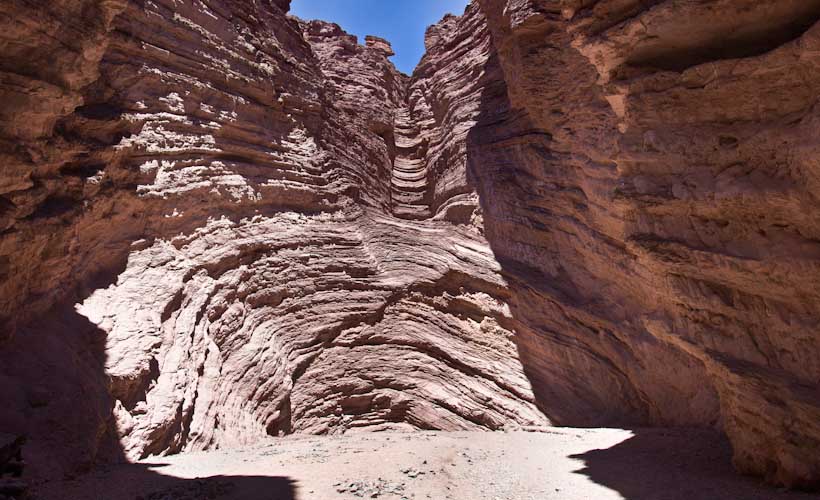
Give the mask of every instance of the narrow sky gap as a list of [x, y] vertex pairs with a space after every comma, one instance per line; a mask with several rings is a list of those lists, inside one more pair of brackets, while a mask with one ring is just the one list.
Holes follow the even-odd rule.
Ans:
[[424, 34], [427, 27], [437, 22], [447, 13], [461, 15], [470, 0], [292, 0], [291, 13], [305, 20], [320, 19], [338, 24], [348, 32], [359, 37], [359, 42], [363, 44], [365, 35], [374, 35], [382, 37], [390, 41], [396, 54], [392, 59], [397, 68], [404, 73], [411, 74], [425, 52]]

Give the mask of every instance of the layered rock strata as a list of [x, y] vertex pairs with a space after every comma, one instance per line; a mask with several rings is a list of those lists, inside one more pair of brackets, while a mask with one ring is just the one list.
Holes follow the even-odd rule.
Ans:
[[[252, 443], [266, 435], [393, 429], [492, 429], [546, 424], [517, 357], [505, 280], [477, 226], [454, 224], [446, 218], [410, 216], [401, 210], [395, 180], [411, 150], [410, 111], [410, 79], [394, 70], [387, 41], [369, 37], [365, 46], [333, 24], [285, 17], [285, 4], [249, 1], [91, 3], [79, 11], [98, 18], [91, 8], [117, 8], [100, 26], [66, 28], [66, 40], [87, 37], [96, 50], [65, 62], [87, 75], [75, 88], [58, 79], [48, 83], [72, 98], [62, 107], [47, 105], [50, 120], [27, 132], [25, 115], [12, 114], [4, 121], [7, 152], [21, 181], [7, 181], [7, 225], [0, 244], [7, 264], [2, 309], [16, 333], [3, 349], [4, 427], [32, 434], [32, 451], [46, 471], [123, 455], [132, 457]], [[440, 169], [454, 168], [464, 177], [466, 126], [456, 138], [441, 117], [463, 104], [447, 102], [449, 89], [462, 87], [440, 62], [424, 76], [431, 88], [416, 92], [432, 102], [426, 141], [461, 153], [437, 161]], [[41, 26], [36, 19], [59, 13], [57, 5], [26, 3], [14, 24], [18, 33]], [[3, 92], [27, 98], [46, 76], [32, 73], [27, 88], [12, 85], [23, 77], [11, 72]], [[458, 189], [434, 197], [440, 205], [468, 191], [463, 178]], [[465, 105], [475, 114], [478, 92]], [[487, 29], [480, 51], [486, 58]], [[469, 61], [480, 69], [483, 58]]]
[[820, 338], [817, 334], [820, 307], [816, 144], [820, 2], [573, 1], [481, 0], [505, 76], [507, 95], [488, 102], [485, 122], [474, 130], [475, 155], [470, 164], [479, 179], [487, 238], [511, 281], [513, 313], [525, 326], [517, 339], [541, 408], [557, 423], [599, 425], [615, 421], [660, 425], [719, 425], [733, 442], [737, 469], [789, 486], [815, 486], [820, 476]]
[[287, 0], [64, 0], [6, 2], [0, 6], [0, 155], [0, 322], [2, 326], [0, 427], [28, 435], [37, 466], [43, 474], [97, 461], [251, 443], [265, 435], [392, 429], [497, 429], [524, 424], [702, 426], [723, 428], [733, 443], [737, 468], [789, 486], [814, 486], [820, 477], [820, 364], [816, 140], [820, 1], [481, 0], [427, 30], [427, 53], [412, 77], [394, 70], [389, 41], [369, 36], [363, 45], [333, 24], [287, 17]]

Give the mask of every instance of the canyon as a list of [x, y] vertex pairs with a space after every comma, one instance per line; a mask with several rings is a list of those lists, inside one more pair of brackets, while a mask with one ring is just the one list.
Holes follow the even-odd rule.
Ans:
[[155, 456], [250, 446], [270, 437], [376, 432], [543, 430], [552, 426], [705, 429], [728, 437], [736, 470], [779, 486], [808, 489], [820, 486], [820, 166], [820, 0], [474, 0], [461, 16], [449, 15], [426, 31], [427, 53], [411, 76], [392, 66], [390, 42], [374, 36], [361, 41], [331, 23], [288, 16], [289, 0], [7, 0], [0, 3], [0, 381], [0, 432], [26, 435], [27, 473], [37, 478], [73, 476], [106, 464]]

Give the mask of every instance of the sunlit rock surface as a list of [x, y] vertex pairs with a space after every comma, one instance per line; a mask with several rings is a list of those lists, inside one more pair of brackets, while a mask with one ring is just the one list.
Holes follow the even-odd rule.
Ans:
[[[421, 192], [401, 184], [408, 162], [424, 160], [411, 113], [429, 113], [426, 142], [456, 151], [451, 158], [434, 157], [435, 168], [454, 171], [456, 189], [438, 196], [441, 203], [466, 193], [464, 125], [455, 138], [449, 124], [431, 114], [468, 107], [473, 114], [478, 101], [448, 103], [452, 89], [460, 87], [441, 62], [424, 76], [435, 88], [415, 91], [433, 104], [408, 104], [410, 78], [397, 72], [387, 58], [390, 45], [374, 38], [365, 46], [333, 24], [288, 18], [280, 7], [253, 2], [126, 3], [92, 35], [105, 39], [106, 48], [72, 63], [89, 75], [64, 108], [49, 107], [51, 123], [29, 134], [24, 114], [4, 122], [7, 140], [27, 141], [8, 151], [22, 180], [8, 193], [7, 228], [2, 240], [7, 277], [3, 294], [5, 316], [20, 327], [5, 351], [11, 359], [4, 372], [14, 403], [3, 410], [4, 425], [35, 435], [35, 446], [58, 450], [46, 458], [55, 467], [121, 455], [132, 457], [252, 443], [266, 435], [393, 429], [489, 430], [549, 423], [538, 409], [518, 357], [506, 284], [478, 223], [454, 224], [446, 217], [434, 218], [429, 205], [404, 201], [403, 194]], [[480, 72], [488, 46], [486, 29], [481, 53], [469, 62]], [[22, 11], [35, 19], [53, 11], [45, 5]], [[420, 180], [419, 190], [435, 192], [433, 174]], [[27, 403], [35, 392], [42, 401], [35, 408]], [[34, 151], [54, 162], [47, 167]]]

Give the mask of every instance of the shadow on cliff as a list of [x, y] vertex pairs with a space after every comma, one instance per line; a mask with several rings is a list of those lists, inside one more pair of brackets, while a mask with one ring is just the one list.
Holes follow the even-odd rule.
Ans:
[[[118, 440], [110, 378], [106, 373], [106, 333], [76, 310], [76, 306], [97, 289], [103, 289], [114, 283], [125, 267], [124, 262], [94, 276], [79, 287], [80, 292], [22, 328], [0, 347], [0, 432], [26, 436], [28, 440], [23, 449], [23, 458], [27, 464], [23, 476], [38, 499], [49, 500], [92, 498], [99, 500], [141, 499], [150, 500], [168, 499], [293, 500], [297, 499], [293, 482], [288, 478], [273, 476], [266, 477], [222, 476], [188, 479], [164, 475], [155, 470], [159, 465], [129, 464]], [[100, 491], [71, 491], [74, 483], [95, 484], [94, 480], [73, 481], [80, 475], [101, 476], [112, 470], [118, 471], [116, 476], [98, 481]]]
[[584, 467], [574, 473], [586, 476], [594, 482], [616, 491], [626, 500], [680, 500], [697, 499], [724, 500], [807, 500], [816, 496], [772, 489], [757, 479], [738, 475], [731, 466], [731, 447], [726, 437], [714, 430], [681, 428], [668, 430], [660, 429], [636, 429], [632, 437], [610, 448], [594, 450], [570, 457], [584, 462]]
[[[582, 427], [635, 427], [646, 423], [640, 410], [619, 408], [599, 396], [588, 381], [595, 378], [602, 385], [612, 380], [602, 367], [608, 364], [595, 359], [593, 350], [569, 335], [562, 333], [568, 321], [557, 303], [570, 304], [580, 302], [580, 294], [565, 271], [559, 249], [551, 240], [555, 233], [537, 217], [550, 214], [547, 203], [534, 197], [545, 192], [532, 172], [540, 168], [546, 169], [552, 160], [549, 134], [533, 125], [526, 113], [512, 108], [497, 55], [491, 54], [483, 73], [480, 113], [467, 138], [467, 180], [478, 194], [484, 225], [484, 234], [508, 284], [508, 302], [513, 320], [510, 326], [516, 332], [515, 341], [524, 372], [531, 384], [536, 404], [554, 425]], [[616, 384], [612, 396], [625, 392], [628, 384]], [[578, 363], [585, 371], [568, 369]]]
[[[467, 136], [467, 179], [479, 197], [485, 236], [506, 281], [514, 338], [525, 375], [529, 379], [538, 408], [557, 426], [634, 428], [661, 424], [719, 426], [719, 398], [701, 362], [650, 334], [643, 323], [657, 299], [647, 292], [645, 269], [638, 256], [619, 237], [621, 210], [617, 196], [620, 181], [609, 144], [619, 136], [609, 106], [595, 88], [596, 73], [579, 62], [576, 85], [582, 90], [569, 91], [563, 70], [575, 68], [576, 62], [562, 60], [553, 74], [518, 75], [521, 69], [512, 62], [509, 89], [498, 55], [492, 50], [481, 74], [479, 113]], [[543, 79], [543, 89], [525, 87], [535, 82], [530, 77]], [[600, 109], [605, 118], [585, 114], [587, 109]], [[520, 40], [524, 47], [535, 39]]]
[[[585, 310], [584, 291], [575, 286], [597, 287], [599, 283], [583, 274], [583, 262], [558, 244], [563, 236], [560, 224], [550, 225], [543, 221], [571, 218], [546, 196], [562, 196], [570, 187], [546, 184], [551, 181], [538, 176], [558, 160], [550, 149], [551, 135], [535, 126], [525, 112], [512, 108], [497, 56], [492, 54], [485, 68], [480, 113], [467, 138], [467, 179], [477, 192], [484, 223], [485, 236], [508, 284], [508, 300], [520, 362], [531, 385], [537, 407], [554, 425], [570, 427], [616, 427], [629, 429], [656, 424], [651, 405], [606, 353], [624, 363], [641, 362], [607, 332], [606, 322], [589, 315], [588, 324], [574, 323], [566, 309]], [[570, 457], [584, 462], [584, 468], [575, 472], [617, 492], [626, 500], [682, 500], [692, 498], [764, 500], [807, 498], [812, 497], [773, 490], [757, 480], [738, 475], [732, 466], [732, 450], [727, 437], [717, 429], [687, 428], [634, 430], [634, 436], [608, 449], [594, 450]], [[609, 341], [609, 352], [596, 348]], [[575, 276], [566, 270], [574, 266]], [[556, 178], [558, 169], [548, 173]]]

